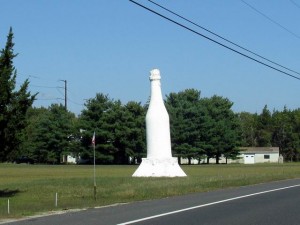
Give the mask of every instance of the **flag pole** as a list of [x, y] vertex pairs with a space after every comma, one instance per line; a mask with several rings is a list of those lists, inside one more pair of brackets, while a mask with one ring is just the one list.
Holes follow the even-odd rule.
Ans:
[[92, 139], [92, 141], [94, 154], [94, 198], [95, 202], [97, 199], [96, 195], [97, 193], [96, 178], [96, 168], [95, 164], [96, 165], [95, 161], [96, 163], [95, 156], [95, 131]]

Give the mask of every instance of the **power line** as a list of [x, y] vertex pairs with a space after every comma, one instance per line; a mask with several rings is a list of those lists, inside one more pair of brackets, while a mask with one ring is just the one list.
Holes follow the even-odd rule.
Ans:
[[[48, 86], [38, 85], [31, 84], [29, 81], [29, 87], [33, 87], [44, 88], [54, 89], [59, 87], [55, 86], [57, 87], [52, 86]], [[21, 85], [25, 83], [17, 82], [15, 83], [19, 85]]]
[[[68, 81], [64, 80], [59, 80], [57, 81], [62, 81], [65, 83], [64, 87], [60, 86], [48, 86], [31, 84], [30, 82], [29, 87], [45, 88], [52, 89], [56, 89], [58, 92], [62, 97], [63, 98], [57, 97], [45, 97], [47, 98], [40, 97], [39, 99], [39, 97], [34, 100], [38, 101], [58, 101], [56, 102], [63, 100], [65, 108], [67, 107], [67, 101], [71, 102], [73, 104], [83, 106], [85, 105], [74, 101], [67, 96], [67, 93], [70, 93], [70, 90], [67, 90], [66, 83]], [[39, 79], [45, 80], [43, 78], [36, 76], [29, 75], [29, 77]], [[16, 84], [22, 84], [24, 83], [16, 82]], [[60, 89], [64, 89], [64, 93], [60, 90]], [[39, 91], [39, 95], [41, 94]]]
[[270, 21], [278, 26], [292, 35], [297, 38], [300, 39], [300, 36], [299, 36], [285, 27], [279, 23], [272, 19], [271, 18], [260, 11], [256, 9], [256, 8], [245, 1], [243, 0], [240, 1], [242, 2], [248, 6], [249, 7], [256, 12]]
[[[85, 105], [74, 101], [68, 97], [66, 99], [70, 102], [74, 104], [83, 106]], [[61, 95], [61, 96], [66, 97], [67, 96], [65, 92], [64, 94], [62, 91], [58, 89], [58, 88], [62, 88], [64, 87], [59, 87], [58, 86], [57, 90]], [[71, 93], [70, 90], [66, 90], [67, 92], [67, 93]]]
[[[55, 86], [57, 87], [51, 86], [34, 85], [32, 85], [30, 84], [31, 87], [48, 88], [52, 89], [56, 89], [63, 98], [38, 98], [34, 100], [44, 101], [59, 100], [64, 100], [65, 102], [66, 103], [66, 99], [67, 100], [72, 103], [78, 105], [83, 106], [85, 105], [74, 101], [68, 97], [67, 98], [66, 92], [66, 90], [68, 94], [69, 92], [70, 94], [70, 90], [67, 90], [66, 89], [65, 87]], [[64, 94], [60, 89], [65, 89], [65, 92]], [[16, 82], [17, 84], [21, 84], [22, 83]], [[63, 79], [62, 81], [64, 81]], [[65, 107], [66, 105], [65, 103]]]
[[36, 85], [29, 84], [29, 86], [43, 88], [47, 88], [54, 89], [59, 87], [50, 86], [46, 86]]
[[300, 5], [295, 2], [292, 0], [289, 1], [292, 2], [296, 7], [300, 8]]
[[75, 102], [72, 100], [68, 98], [68, 100], [72, 103], [77, 105], [84, 106], [84, 104], [79, 103]]
[[[47, 101], [60, 100], [64, 101], [66, 99], [62, 98], [38, 98], [34, 100], [41, 101]], [[68, 101], [72, 103], [73, 104], [77, 105], [84, 106], [84, 104], [78, 103], [74, 101], [69, 98], [68, 97]]]
[[59, 87], [55, 90], [57, 90], [59, 94], [63, 97], [65, 97], [64, 93], [58, 88], [62, 88], [63, 87]]
[[209, 37], [204, 35], [199, 32], [192, 29], [186, 26], [167, 17], [145, 6], [133, 0], [128, 0], [131, 2], [139, 6], [140, 7], [145, 9], [177, 25], [200, 36], [213, 42], [238, 54], [243, 56], [260, 64], [270, 68], [286, 75], [296, 79], [299, 80], [300, 80], [300, 78], [296, 76], [279, 69], [274, 67], [274, 66], [269, 65], [243, 53], [221, 43]]
[[148, 0], [148, 1], [157, 6], [165, 10], [190, 23], [208, 32], [229, 43], [246, 51], [254, 55], [267, 61], [276, 65], [289, 71], [297, 74], [300, 75], [300, 73], [298, 72], [281, 65], [280, 64], [266, 58], [250, 50], [227, 39], [223, 37], [196, 23], [172, 11], [161, 5], [151, 0]]
[[60, 98], [38, 98], [34, 100], [47, 101], [60, 100], [64, 100]]

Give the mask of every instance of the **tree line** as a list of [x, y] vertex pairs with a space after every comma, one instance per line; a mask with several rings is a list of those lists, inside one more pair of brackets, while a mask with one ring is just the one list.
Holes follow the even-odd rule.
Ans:
[[[96, 135], [96, 163], [107, 164], [121, 164], [138, 163], [146, 154], [145, 116], [149, 105], [143, 105], [139, 102], [131, 101], [125, 104], [118, 100], [111, 99], [107, 94], [97, 93], [94, 98], [88, 99], [85, 103], [85, 107], [78, 117], [60, 104], [53, 104], [48, 107], [31, 107], [37, 94], [32, 94], [28, 91], [29, 81], [25, 81], [17, 91], [16, 86], [16, 79], [17, 73], [12, 61], [16, 56], [13, 51], [13, 33], [10, 28], [5, 48], [1, 50], [0, 59], [0, 162], [13, 161], [22, 156], [26, 156], [38, 163], [60, 163], [62, 156], [70, 154], [80, 157], [88, 162], [93, 156], [91, 140], [94, 131]], [[192, 159], [206, 159], [207, 164], [211, 158], [215, 158], [218, 164], [221, 157], [234, 159], [239, 155], [239, 147], [257, 147], [278, 146], [284, 158], [290, 161], [299, 160], [300, 140], [300, 109], [292, 110], [285, 108], [281, 111], [274, 110], [271, 112], [266, 105], [260, 113], [250, 113], [246, 112], [236, 113], [232, 110], [233, 102], [226, 98], [217, 95], [207, 98], [202, 98], [199, 90], [193, 89], [187, 89], [177, 93], [171, 93], [165, 96], [165, 104], [170, 116], [171, 138], [173, 155], [180, 159], [186, 157], [190, 163]]]

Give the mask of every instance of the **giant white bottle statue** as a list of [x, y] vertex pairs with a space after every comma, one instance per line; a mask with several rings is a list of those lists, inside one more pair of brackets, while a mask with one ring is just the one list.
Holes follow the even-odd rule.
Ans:
[[161, 79], [159, 70], [155, 69], [151, 71], [150, 79], [151, 83], [151, 97], [149, 107], [146, 116], [146, 128], [147, 150], [147, 158], [165, 158], [172, 157], [171, 152], [170, 125], [169, 127], [169, 116], [164, 104], [161, 91], [161, 86], [160, 79]]
[[161, 87], [161, 78], [159, 69], [150, 70], [151, 95], [149, 107], [146, 116], [146, 128], [147, 150], [147, 158], [143, 158], [141, 164], [132, 176], [137, 177], [181, 177], [186, 175], [182, 170], [178, 164], [178, 161], [176, 157], [172, 157], [171, 147], [170, 128], [169, 116], [164, 104], [162, 96]]

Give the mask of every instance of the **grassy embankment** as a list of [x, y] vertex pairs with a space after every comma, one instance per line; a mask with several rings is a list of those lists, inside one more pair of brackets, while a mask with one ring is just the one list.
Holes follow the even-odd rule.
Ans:
[[[163, 198], [168, 196], [172, 196], [198, 192], [202, 192], [224, 188], [240, 186], [285, 179], [294, 178], [300, 178], [300, 163], [289, 163], [285, 164], [230, 165], [211, 165], [181, 166], [188, 176], [185, 178], [134, 178], [130, 177], [138, 166], [96, 166], [97, 184], [97, 200], [95, 201], [93, 197], [93, 166], [64, 165], [58, 166], [0, 164], [0, 219], [21, 217], [43, 212], [48, 211], [66, 209], [90, 207], [141, 200]], [[55, 208], [55, 194], [58, 193], [58, 206]], [[8, 198], [10, 203], [10, 214], [8, 214]]]

